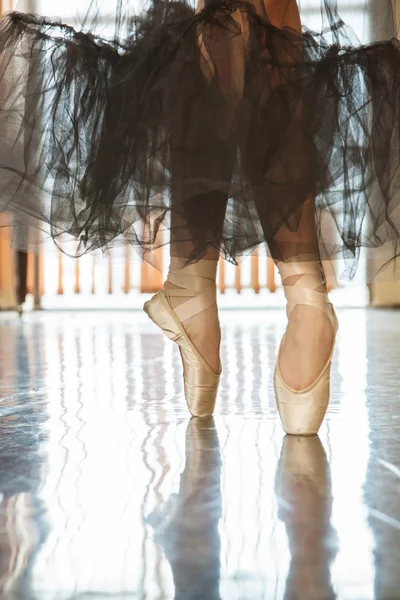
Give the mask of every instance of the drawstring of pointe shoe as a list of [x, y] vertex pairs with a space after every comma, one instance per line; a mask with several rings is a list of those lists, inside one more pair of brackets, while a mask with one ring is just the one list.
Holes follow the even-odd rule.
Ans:
[[188, 319], [216, 303], [216, 277], [218, 262], [217, 260], [211, 260], [201, 259], [195, 263], [184, 267], [185, 260], [177, 257], [171, 257], [171, 263], [167, 278], [164, 284], [164, 290], [168, 298], [181, 297], [185, 297], [188, 299], [173, 309], [179, 320], [183, 322]]

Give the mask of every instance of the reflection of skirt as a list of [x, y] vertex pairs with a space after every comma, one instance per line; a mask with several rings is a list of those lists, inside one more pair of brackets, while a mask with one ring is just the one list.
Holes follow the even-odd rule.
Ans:
[[388, 258], [395, 258], [400, 229], [399, 195], [400, 133], [400, 50], [396, 39], [368, 45], [350, 45], [348, 30], [328, 0], [320, 0], [330, 20], [323, 34], [275, 28], [245, 0], [212, 1], [199, 14], [183, 2], [158, 3], [134, 20], [124, 22], [127, 33], [112, 42], [58, 23], [32, 15], [12, 13], [3, 18], [0, 28], [0, 209], [11, 213], [14, 227], [13, 247], [32, 250], [30, 230], [43, 229], [66, 252], [73, 255], [130, 243], [148, 260], [158, 243], [160, 226], [169, 230], [170, 238], [185, 245], [185, 256], [192, 261], [202, 257], [208, 244], [220, 249], [221, 255], [233, 262], [257, 248], [271, 252], [272, 241], [283, 225], [296, 232], [304, 202], [315, 197], [316, 225], [322, 258], [344, 258], [353, 274], [361, 247], [391, 247]]

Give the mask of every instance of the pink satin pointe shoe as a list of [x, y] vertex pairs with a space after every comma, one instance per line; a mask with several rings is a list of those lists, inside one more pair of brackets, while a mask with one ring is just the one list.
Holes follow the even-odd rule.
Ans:
[[305, 389], [301, 390], [294, 389], [287, 385], [283, 379], [279, 366], [282, 342], [279, 349], [274, 378], [274, 386], [277, 405], [283, 428], [287, 434], [304, 436], [317, 434], [323, 421], [328, 407], [330, 394], [330, 371], [336, 336], [338, 328], [338, 321], [333, 306], [330, 302], [326, 293], [316, 291], [322, 284], [320, 263], [312, 260], [301, 262], [281, 262], [277, 265], [283, 281], [295, 275], [300, 276], [294, 285], [284, 286], [287, 303], [287, 317], [296, 306], [300, 304], [311, 306], [323, 312], [328, 318], [333, 328], [334, 338], [331, 353], [322, 371], [313, 383]]
[[[217, 261], [201, 259], [196, 263], [180, 269], [175, 269], [169, 273], [167, 281], [176, 286], [172, 289], [162, 289], [143, 305], [143, 309], [149, 317], [163, 332], [170, 339], [177, 343], [181, 355], [183, 366], [184, 391], [188, 409], [193, 416], [200, 417], [208, 417], [212, 415], [215, 407], [222, 367], [220, 362], [218, 373], [212, 370], [193, 344], [187, 334], [182, 323], [186, 320], [216, 303], [216, 290], [215, 277], [217, 265]], [[169, 301], [169, 297], [188, 297], [187, 301], [173, 309]]]

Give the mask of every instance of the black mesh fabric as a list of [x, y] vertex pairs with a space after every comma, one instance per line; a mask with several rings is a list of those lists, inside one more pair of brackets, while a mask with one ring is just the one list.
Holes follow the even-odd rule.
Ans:
[[110, 18], [114, 25], [106, 33], [101, 5], [91, 2], [84, 19], [73, 27], [54, 18], [11, 11], [0, 22], [0, 223], [13, 225], [12, 247], [33, 250], [47, 237], [72, 257], [130, 243], [150, 263], [159, 244], [171, 243], [190, 263], [200, 259], [211, 246], [233, 264], [256, 249], [279, 259], [288, 238], [294, 255], [309, 254], [311, 241], [298, 233], [306, 205], [312, 204], [315, 233], [321, 258], [345, 261], [345, 276], [351, 278], [356, 271], [361, 247], [381, 250], [382, 263], [395, 264], [400, 233], [400, 48], [396, 35], [395, 17], [389, 0], [348, 1], [310, 0], [298, 4], [293, 0], [210, 0], [196, 7], [182, 1], [157, 0], [140, 8], [118, 0]]

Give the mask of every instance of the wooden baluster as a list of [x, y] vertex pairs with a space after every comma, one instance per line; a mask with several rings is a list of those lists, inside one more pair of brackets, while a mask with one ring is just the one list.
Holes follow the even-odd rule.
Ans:
[[270, 292], [273, 293], [275, 292], [277, 288], [275, 280], [275, 265], [272, 259], [268, 257], [267, 260], [267, 287]]
[[259, 273], [259, 261], [258, 257], [257, 252], [256, 252], [251, 255], [251, 286], [255, 293], [258, 294], [260, 290]]
[[76, 294], [80, 294], [80, 269], [79, 260], [77, 257], [75, 260], [75, 280], [74, 293]]
[[241, 292], [241, 266], [239, 265], [238, 264], [235, 268], [235, 288], [238, 294], [239, 293]]
[[58, 280], [57, 293], [58, 295], [62, 295], [64, 294], [63, 281], [63, 264], [62, 253], [60, 249], [58, 252]]
[[44, 258], [42, 254], [34, 254], [33, 258], [34, 266], [34, 280], [33, 291], [34, 309], [37, 310], [41, 308], [41, 298], [44, 294]]
[[125, 254], [124, 275], [124, 279], [123, 290], [125, 294], [129, 293], [131, 288], [130, 265], [130, 256], [131, 246], [127, 245], [125, 247]]
[[[36, 249], [36, 253], [30, 252], [27, 253], [27, 267], [26, 288], [28, 293], [33, 295], [33, 303], [34, 309], [40, 309], [40, 302], [41, 298], [44, 294], [44, 258], [43, 254], [37, 254], [40, 250], [38, 246]], [[40, 235], [39, 231], [34, 234], [36, 235]]]

